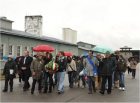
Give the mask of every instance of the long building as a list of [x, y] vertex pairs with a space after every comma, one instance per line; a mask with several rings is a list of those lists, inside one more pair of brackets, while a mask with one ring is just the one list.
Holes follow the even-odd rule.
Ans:
[[12, 29], [12, 23], [13, 21], [6, 19], [8, 18], [4, 18], [6, 17], [2, 18], [4, 17], [0, 18], [0, 23], [3, 23], [0, 28], [0, 59], [0, 69], [3, 68], [4, 63], [3, 58], [3, 57], [8, 55], [11, 54], [15, 57], [18, 56], [23, 55], [24, 50], [28, 50], [29, 51], [31, 56], [34, 54], [33, 49], [34, 46], [41, 44], [46, 44], [54, 47], [55, 49], [55, 50], [52, 54], [54, 55], [58, 53], [58, 51], [67, 51], [71, 52], [75, 55], [78, 55], [78, 48], [77, 44], [74, 44], [66, 42], [65, 41], [54, 38], [41, 35], [36, 35], [28, 33], [23, 31], [15, 30]]
[[[30, 24], [31, 21], [31, 23], [35, 20], [36, 20], [37, 16], [35, 16], [35, 19], [32, 19], [30, 21], [28, 24], [29, 30], [28, 29], [26, 26], [25, 31], [21, 31], [12, 29], [12, 25], [13, 21], [9, 20], [5, 17], [1, 17], [0, 20], [0, 69], [3, 69], [4, 65], [4, 61], [5, 62], [3, 58], [11, 54], [15, 57], [23, 55], [24, 51], [27, 50], [29, 51], [31, 56], [32, 56], [36, 53], [34, 52], [33, 51], [33, 47], [40, 44], [46, 44], [54, 47], [55, 49], [55, 51], [51, 53], [55, 56], [59, 51], [68, 51], [73, 53], [73, 55], [77, 55], [81, 56], [83, 54], [88, 52], [88, 50], [90, 50], [96, 45], [88, 44], [90, 43], [78, 42], [77, 44], [68, 42], [64, 40], [60, 40], [55, 38], [50, 37], [40, 34], [39, 35], [35, 32], [36, 33], [28, 32], [27, 31], [35, 31], [35, 29], [36, 25]], [[27, 16], [26, 15], [25, 20], [25, 21], [29, 21], [30, 20], [26, 20], [27, 18]], [[43, 31], [39, 29], [41, 28], [37, 28], [38, 31]], [[43, 22], [39, 20], [39, 21], [37, 22]], [[40, 19], [41, 16], [39, 16], [39, 19]], [[32, 16], [30, 17], [33, 18]], [[31, 27], [33, 28], [30, 28]]]

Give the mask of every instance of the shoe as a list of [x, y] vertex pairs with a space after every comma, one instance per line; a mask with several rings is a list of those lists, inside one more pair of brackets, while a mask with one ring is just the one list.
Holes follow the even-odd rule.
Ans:
[[10, 92], [13, 92], [13, 89], [10, 89]]
[[79, 83], [78, 85], [78, 89], [80, 87]]
[[61, 94], [60, 90], [59, 92], [58, 90], [58, 94]]
[[104, 95], [104, 93], [105, 92], [101, 91], [99, 93]]
[[96, 92], [96, 89], [92, 90], [95, 92]]
[[31, 92], [32, 96], [34, 93], [32, 90]]
[[88, 92], [88, 94], [94, 94], [92, 92]]
[[27, 91], [27, 89], [23, 89], [23, 91]]
[[111, 92], [106, 92], [109, 94], [111, 94]]
[[47, 93], [47, 91], [42, 92], [45, 93]]
[[52, 93], [52, 91], [48, 91], [48, 93]]
[[123, 91], [127, 90], [123, 87], [122, 90]]
[[41, 90], [37, 91], [40, 93], [41, 93]]
[[132, 77], [132, 79], [135, 79], [135, 77]]
[[119, 87], [119, 90], [122, 90], [122, 87]]
[[3, 92], [7, 92], [7, 90], [3, 90]]

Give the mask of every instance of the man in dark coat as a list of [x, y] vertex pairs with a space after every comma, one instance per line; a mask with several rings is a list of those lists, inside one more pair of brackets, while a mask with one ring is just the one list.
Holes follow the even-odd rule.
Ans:
[[16, 70], [16, 65], [11, 55], [8, 56], [8, 61], [6, 63], [4, 67], [3, 74], [4, 76], [5, 74], [5, 84], [3, 92], [7, 92], [8, 88], [8, 81], [10, 85], [10, 92], [14, 91], [13, 90], [13, 78], [15, 78]]
[[103, 66], [101, 70], [102, 82], [101, 89], [100, 93], [103, 94], [104, 94], [105, 90], [105, 86], [107, 80], [108, 82], [108, 88], [107, 93], [110, 94], [111, 94], [112, 84], [112, 75], [114, 70], [113, 69], [115, 68], [116, 64], [114, 59], [110, 56], [110, 52], [106, 52], [106, 56], [103, 60], [103, 65], [101, 66]]
[[28, 81], [30, 76], [31, 76], [31, 73], [30, 66], [33, 59], [33, 58], [29, 56], [29, 51], [24, 51], [24, 56], [21, 57], [20, 64], [21, 71], [22, 79], [24, 82], [24, 84], [23, 91], [27, 91], [29, 89], [30, 85]]

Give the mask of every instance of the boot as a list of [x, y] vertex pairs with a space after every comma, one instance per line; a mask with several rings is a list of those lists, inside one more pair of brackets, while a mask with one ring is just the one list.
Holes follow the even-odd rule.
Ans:
[[3, 92], [7, 92], [6, 88], [5, 90], [4, 88]]

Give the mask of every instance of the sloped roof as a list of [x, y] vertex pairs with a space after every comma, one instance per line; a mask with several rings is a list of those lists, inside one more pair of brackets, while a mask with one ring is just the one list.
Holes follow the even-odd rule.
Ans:
[[62, 40], [51, 37], [50, 37], [43, 35], [39, 36], [41, 35], [32, 34], [22, 31], [16, 30], [12, 30], [14, 29], [10, 30], [2, 29], [0, 27], [0, 33], [4, 33], [5, 34], [19, 36], [29, 38], [41, 40], [52, 42], [57, 43], [70, 45], [77, 46], [76, 44], [69, 43]]

